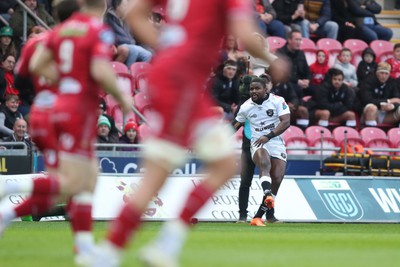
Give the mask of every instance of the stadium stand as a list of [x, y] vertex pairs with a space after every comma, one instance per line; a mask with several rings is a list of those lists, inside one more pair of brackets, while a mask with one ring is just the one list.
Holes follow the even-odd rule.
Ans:
[[146, 84], [146, 77], [147, 73], [151, 66], [151, 64], [146, 62], [136, 62], [130, 66], [130, 71], [132, 79], [132, 85], [133, 95], [137, 92], [142, 90], [145, 88]]
[[285, 45], [287, 41], [284, 39], [280, 37], [274, 36], [268, 36], [266, 39], [267, 43], [268, 41], [269, 48], [271, 52], [275, 52], [278, 49], [284, 46], [286, 46]]
[[313, 64], [316, 60], [316, 54], [317, 48], [315, 44], [311, 39], [303, 38], [302, 39], [300, 48], [305, 54], [306, 58], [308, 65], [309, 65]]
[[376, 55], [376, 60], [378, 63], [384, 61], [389, 58], [392, 57], [393, 57], [393, 48], [394, 46], [392, 42], [381, 40], [376, 40], [370, 43], [371, 50], [372, 48]]
[[329, 64], [328, 62], [329, 67], [332, 67], [334, 64], [337, 57], [343, 46], [342, 45], [340, 42], [334, 39], [326, 38], [321, 38], [323, 39], [319, 39], [316, 44], [318, 48], [318, 49], [322, 49], [328, 51], [330, 55], [329, 60]]
[[364, 49], [368, 47], [368, 44], [365, 42], [361, 40], [357, 39], [348, 39], [343, 43], [343, 47], [345, 47], [350, 49], [352, 53], [352, 59], [351, 63], [355, 66], [358, 66], [358, 64], [362, 59], [362, 53]]
[[345, 136], [347, 140], [347, 144], [352, 145], [360, 145], [365, 146], [365, 142], [361, 139], [359, 134], [358, 131], [350, 127], [344, 126], [340, 126], [335, 128], [332, 132], [333, 136], [336, 140], [338, 145], [342, 145], [344, 144]]

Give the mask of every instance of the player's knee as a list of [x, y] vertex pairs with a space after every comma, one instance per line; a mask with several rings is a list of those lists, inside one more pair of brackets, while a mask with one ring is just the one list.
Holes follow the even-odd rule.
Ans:
[[165, 169], [170, 170], [174, 168], [183, 164], [186, 158], [187, 151], [180, 146], [168, 141], [156, 138], [150, 138], [146, 140], [145, 145], [144, 154], [144, 158], [152, 160], [156, 162]]
[[229, 158], [229, 160], [227, 160], [228, 164], [235, 164], [235, 161], [230, 159], [233, 158], [234, 152], [233, 131], [227, 125], [221, 124], [217, 124], [202, 135], [196, 142], [195, 147], [198, 157], [203, 160], [207, 162], [219, 161], [224, 159]]

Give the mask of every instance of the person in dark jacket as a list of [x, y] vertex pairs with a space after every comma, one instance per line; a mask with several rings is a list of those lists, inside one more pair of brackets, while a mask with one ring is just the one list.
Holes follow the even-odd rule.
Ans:
[[214, 78], [212, 84], [212, 94], [215, 100], [219, 106], [223, 108], [225, 115], [225, 119], [229, 120], [233, 119], [233, 115], [235, 114], [239, 100], [239, 79], [236, 75], [237, 69], [237, 63], [232, 60], [227, 60], [223, 65], [221, 69]]
[[299, 30], [304, 34], [307, 30], [308, 25], [305, 23], [306, 13], [304, 9], [303, 0], [276, 0], [271, 4], [275, 10], [277, 14], [277, 19], [281, 21], [285, 24], [286, 30], [290, 32], [293, 29]]
[[286, 33], [285, 28], [283, 23], [277, 19], [277, 14], [269, 0], [255, 0], [255, 6], [257, 13], [257, 20], [259, 25], [263, 32], [264, 37], [267, 34], [273, 36], [278, 36], [286, 40]]
[[361, 37], [365, 42], [369, 43], [375, 40], [383, 40], [390, 41], [393, 35], [393, 31], [389, 28], [387, 28], [379, 24], [375, 16], [381, 12], [382, 8], [377, 2], [368, 0], [347, 0], [349, 13], [355, 18], [355, 23], [357, 27], [360, 27], [361, 31]]
[[360, 34], [361, 28], [357, 27], [355, 21], [354, 16], [352, 16], [348, 10], [347, 0], [333, 0], [329, 2], [331, 3], [331, 8], [332, 20], [336, 22], [339, 26], [338, 41], [343, 42], [348, 39], [356, 38], [360, 38]]
[[376, 74], [368, 76], [365, 81], [360, 87], [359, 94], [364, 107], [363, 112], [363, 119], [366, 126], [377, 126], [378, 123], [383, 123], [394, 124], [400, 121], [400, 93], [395, 80], [390, 77], [391, 66], [385, 62], [378, 63]]
[[375, 73], [377, 66], [375, 52], [370, 48], [368, 47], [363, 50], [362, 55], [362, 59], [359, 63], [357, 69], [357, 77], [360, 84], [364, 81], [366, 77], [370, 75], [371, 73]]
[[[119, 143], [122, 144], [128, 144], [132, 145], [134, 144], [138, 144], [137, 137], [138, 129], [138, 125], [133, 121], [128, 121], [124, 127], [124, 133], [119, 139]], [[117, 150], [126, 151], [134, 151], [138, 149], [136, 148], [128, 148], [124, 147], [126, 148], [121, 148]]]
[[[0, 1], [0, 16], [7, 21], [9, 21], [11, 16], [14, 12], [15, 6], [16, 8], [17, 2], [14, 0], [2, 0], [4, 1]], [[5, 25], [3, 25], [1, 21], [0, 20], [0, 25], [7, 26]]]
[[342, 71], [337, 69], [331, 69], [327, 79], [316, 92], [313, 98], [316, 104], [315, 117], [315, 121], [317, 121], [319, 126], [328, 127], [329, 122], [334, 122], [345, 123], [346, 126], [352, 127], [356, 126], [355, 112], [353, 110], [353, 105], [355, 98], [354, 91], [349, 88], [344, 82], [344, 75]]
[[283, 47], [277, 50], [277, 53], [287, 57], [292, 66], [290, 78], [290, 82], [295, 89], [300, 100], [302, 97], [308, 95], [313, 95], [310, 88], [311, 74], [304, 52], [300, 50], [302, 36], [301, 32], [297, 30], [294, 30], [288, 34], [287, 44]]

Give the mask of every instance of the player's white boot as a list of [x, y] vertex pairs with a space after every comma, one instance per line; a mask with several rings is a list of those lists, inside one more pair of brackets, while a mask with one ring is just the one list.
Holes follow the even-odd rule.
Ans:
[[189, 227], [181, 221], [172, 221], [164, 224], [157, 238], [151, 243], [147, 246], [141, 250], [139, 256], [141, 261], [146, 265], [152, 267], [179, 267], [179, 256], [183, 245], [186, 239], [187, 233]]

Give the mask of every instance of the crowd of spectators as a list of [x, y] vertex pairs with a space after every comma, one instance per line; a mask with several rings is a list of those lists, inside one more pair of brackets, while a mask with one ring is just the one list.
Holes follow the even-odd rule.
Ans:
[[[385, 64], [377, 62], [377, 57], [373, 49], [367, 47], [362, 53], [362, 60], [356, 65], [352, 65], [352, 51], [346, 47], [341, 50], [332, 68], [328, 63], [331, 56], [327, 50], [316, 50], [315, 61], [311, 64], [307, 60], [304, 52], [299, 48], [304, 37], [315, 41], [321, 38], [335, 39], [342, 43], [346, 40], [357, 38], [369, 44], [375, 40], [390, 40], [393, 34], [392, 30], [380, 25], [376, 18], [383, 8], [374, 0], [254, 0], [254, 16], [262, 31], [254, 34], [254, 38], [258, 38], [261, 45], [268, 49], [267, 36], [277, 36], [285, 39], [286, 44], [276, 51], [276, 55], [287, 58], [292, 64], [291, 79], [284, 83], [272, 82], [271, 92], [284, 97], [291, 111], [291, 123], [299, 126], [304, 129], [310, 125], [316, 124], [327, 127], [333, 123], [356, 127], [360, 125], [375, 126], [381, 123], [398, 124], [400, 117], [399, 105], [400, 101], [400, 44], [395, 46], [392, 57]], [[14, 77], [13, 70], [21, 48], [28, 38], [45, 31], [46, 27], [33, 16], [28, 14], [26, 27], [23, 23], [23, 10], [15, 0], [8, 0], [0, 2], [0, 16], [9, 23], [8, 27], [0, 24], [0, 53], [1, 58], [0, 79], [0, 138], [11, 138], [15, 133], [15, 123], [17, 118], [26, 118], [29, 124], [29, 109], [33, 95], [33, 88], [26, 84], [20, 84]], [[214, 69], [207, 84], [218, 105], [223, 111], [225, 120], [232, 119], [238, 107], [240, 96], [240, 85], [247, 74], [261, 75], [267, 79], [272, 79], [264, 73], [273, 72], [267, 64], [249, 56], [232, 35], [228, 35], [221, 42], [221, 50], [218, 58], [219, 66]], [[139, 43], [125, 21], [125, 12], [127, 8], [128, 0], [109, 0], [107, 9], [104, 15], [104, 22], [112, 28], [116, 37], [113, 51], [114, 55], [113, 60], [124, 63], [128, 67], [137, 62], [150, 62], [154, 52]], [[99, 143], [112, 143], [137, 144], [141, 122], [129, 121], [121, 125], [115, 123], [112, 114], [107, 114], [107, 103], [101, 97], [97, 130]], [[52, 16], [51, 0], [22, 0], [24, 4], [50, 28], [57, 24], [57, 15]], [[157, 8], [149, 17], [158, 29], [163, 23], [165, 18], [163, 8]], [[400, 7], [396, 1], [396, 8]]]

